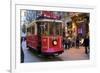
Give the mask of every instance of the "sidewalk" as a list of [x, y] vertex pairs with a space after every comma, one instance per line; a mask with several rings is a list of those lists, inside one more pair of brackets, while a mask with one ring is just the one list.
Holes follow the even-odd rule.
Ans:
[[85, 54], [85, 50], [84, 47], [81, 47], [77, 48], [71, 48], [67, 50], [66, 48], [64, 51], [64, 53], [59, 56], [60, 58], [67, 61], [68, 60], [88, 60], [89, 59], [89, 55]]

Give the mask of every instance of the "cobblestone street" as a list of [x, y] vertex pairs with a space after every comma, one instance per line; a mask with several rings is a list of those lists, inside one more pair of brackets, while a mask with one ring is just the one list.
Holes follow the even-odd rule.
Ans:
[[26, 42], [22, 42], [22, 45], [24, 53], [24, 61], [25, 63], [36, 62], [41, 62], [54, 61], [65, 61], [78, 60], [88, 60], [89, 58], [89, 57], [86, 53], [85, 55], [85, 51], [84, 47], [75, 48], [65, 49], [63, 53], [58, 56], [50, 58], [46, 58], [41, 56], [42, 55], [34, 54], [35, 53], [31, 51], [27, 48], [26, 47]]

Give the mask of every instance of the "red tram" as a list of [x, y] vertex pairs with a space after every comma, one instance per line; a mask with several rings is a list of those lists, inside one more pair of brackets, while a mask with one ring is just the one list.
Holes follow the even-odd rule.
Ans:
[[36, 20], [31, 23], [27, 26], [27, 36], [26, 38], [27, 46], [30, 47], [35, 50], [42, 53], [42, 54], [47, 55], [58, 55], [62, 53], [63, 53], [64, 50], [62, 44], [62, 25], [63, 25], [62, 21], [55, 18], [40, 18]]

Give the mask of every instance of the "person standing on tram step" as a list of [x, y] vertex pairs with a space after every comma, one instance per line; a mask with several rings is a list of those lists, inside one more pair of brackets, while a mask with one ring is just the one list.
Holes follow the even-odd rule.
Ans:
[[84, 39], [83, 46], [84, 44], [85, 49], [85, 53], [88, 54], [89, 52], [89, 48], [90, 50], [89, 45], [89, 36], [86, 36]]

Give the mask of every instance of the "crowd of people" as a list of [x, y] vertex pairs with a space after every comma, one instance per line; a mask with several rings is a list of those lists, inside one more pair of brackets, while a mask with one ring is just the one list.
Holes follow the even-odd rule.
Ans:
[[63, 40], [63, 45], [65, 49], [69, 49], [73, 47], [78, 48], [81, 46], [83, 46], [85, 49], [85, 53], [88, 54], [89, 52], [89, 36], [85, 36], [84, 38], [76, 37], [77, 38], [65, 37]]

